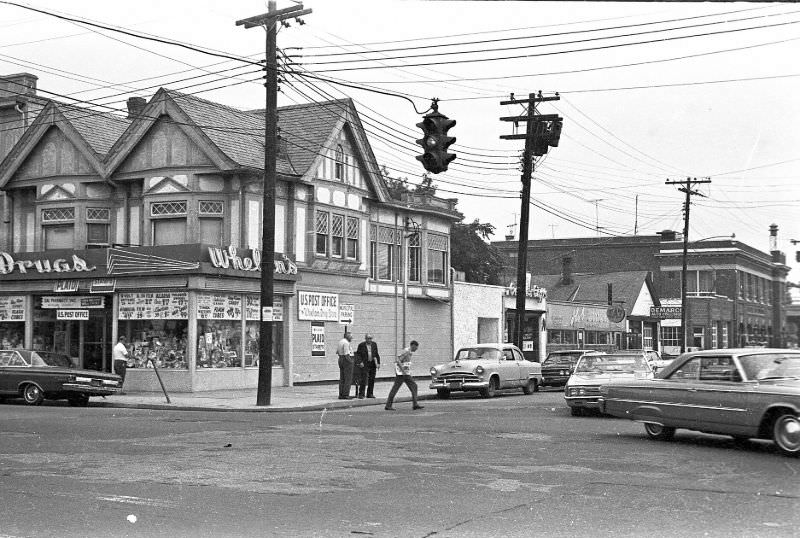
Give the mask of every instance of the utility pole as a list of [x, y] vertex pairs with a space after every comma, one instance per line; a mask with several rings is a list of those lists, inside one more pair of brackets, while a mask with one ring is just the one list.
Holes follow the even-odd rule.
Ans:
[[517, 126], [519, 122], [526, 122], [526, 134], [501, 135], [500, 138], [506, 140], [525, 139], [523, 159], [520, 226], [519, 231], [516, 302], [516, 322], [514, 343], [523, 350], [523, 330], [527, 292], [526, 279], [528, 235], [529, 222], [531, 179], [534, 167], [534, 157], [546, 154], [549, 146], [558, 147], [563, 119], [556, 114], [543, 115], [537, 113], [536, 106], [540, 102], [561, 100], [559, 96], [543, 97], [540, 90], [538, 94], [530, 93], [528, 99], [516, 100], [512, 93], [509, 101], [501, 101], [500, 105], [519, 104], [528, 104], [525, 116], [500, 117], [500, 121], [511, 121]]
[[275, 194], [277, 178], [276, 168], [277, 154], [277, 94], [278, 90], [277, 71], [277, 23], [293, 17], [301, 22], [298, 17], [311, 13], [312, 9], [303, 9], [302, 3], [277, 11], [275, 0], [269, 0], [267, 13], [236, 21], [236, 26], [242, 26], [246, 29], [261, 26], [266, 30], [265, 85], [266, 89], [264, 177], [262, 211], [262, 247], [260, 305], [261, 303], [259, 354], [259, 368], [256, 406], [269, 406], [271, 401], [273, 338], [274, 270], [275, 226]]
[[598, 238], [600, 236], [599, 215], [599, 203], [600, 201], [604, 201], [604, 199], [595, 199], [593, 200], [589, 200], [589, 202], [594, 203], [595, 207], [596, 221], [596, 232]]
[[686, 180], [667, 180], [666, 185], [686, 185], [678, 189], [686, 194], [684, 205], [684, 220], [683, 243], [682, 268], [681, 301], [681, 353], [685, 352], [687, 347], [686, 343], [687, 337], [687, 308], [688, 304], [686, 291], [687, 287], [688, 240], [689, 230], [689, 222], [691, 199], [691, 195], [705, 196], [699, 192], [692, 189], [692, 185], [712, 183], [710, 178], [700, 179], [687, 177]]

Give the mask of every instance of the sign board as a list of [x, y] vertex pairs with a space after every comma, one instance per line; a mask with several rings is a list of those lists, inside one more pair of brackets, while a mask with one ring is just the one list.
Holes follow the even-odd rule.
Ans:
[[682, 315], [682, 307], [678, 306], [662, 306], [658, 307], [654, 306], [650, 306], [650, 316], [654, 318], [661, 319], [681, 319]]
[[330, 321], [337, 322], [339, 319], [339, 299], [338, 294], [336, 294], [302, 291], [298, 291], [298, 320], [323, 321]]
[[273, 308], [271, 307], [262, 307], [261, 310], [262, 321], [274, 321], [274, 317]]
[[80, 283], [76, 280], [60, 280], [55, 283], [53, 291], [56, 293], [66, 293], [77, 292], [79, 287], [78, 284]]
[[61, 310], [60, 308], [57, 312], [57, 320], [89, 320], [89, 309], [67, 309]]
[[25, 321], [25, 296], [0, 296], [0, 321]]
[[534, 341], [530, 340], [532, 341], [523, 341], [523, 344], [522, 351], [526, 351], [529, 352], [534, 351]]
[[[260, 296], [252, 296], [246, 296], [245, 309], [246, 321], [261, 321], [260, 312], [261, 314], [260, 300]], [[277, 322], [283, 322], [284, 311], [283, 308], [283, 297], [273, 297], [272, 317], [272, 321]]]
[[613, 305], [606, 310], [606, 314], [609, 321], [613, 323], [617, 323], [621, 322], [625, 319], [626, 315], [625, 309], [620, 305]]
[[41, 309], [101, 309], [105, 308], [104, 297], [92, 296], [43, 296], [41, 299]]
[[[188, 292], [157, 292], [153, 293], [119, 293], [119, 303], [118, 316], [120, 320], [144, 319], [188, 319]], [[101, 300], [102, 297], [95, 297]]]
[[323, 322], [311, 322], [311, 356], [325, 356], [325, 327]]
[[90, 293], [112, 293], [115, 291], [116, 283], [116, 279], [95, 279], [91, 281], [90, 288]]
[[197, 318], [200, 319], [240, 321], [242, 318], [242, 301], [240, 295], [217, 294], [197, 294]]
[[353, 324], [354, 320], [354, 312], [355, 304], [343, 304], [339, 303], [339, 323], [348, 325]]

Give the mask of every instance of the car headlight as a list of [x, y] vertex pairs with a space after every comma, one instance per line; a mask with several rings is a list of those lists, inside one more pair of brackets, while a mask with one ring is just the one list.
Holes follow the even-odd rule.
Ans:
[[478, 376], [481, 376], [485, 371], [483, 367], [479, 365], [479, 366], [476, 367], [474, 371]]
[[432, 377], [436, 377], [438, 373], [437, 369], [435, 367], [431, 367], [430, 370], [430, 374]]

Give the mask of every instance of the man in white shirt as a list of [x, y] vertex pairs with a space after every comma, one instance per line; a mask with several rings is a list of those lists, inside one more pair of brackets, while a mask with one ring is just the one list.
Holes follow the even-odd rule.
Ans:
[[352, 381], [354, 362], [353, 350], [351, 346], [352, 334], [349, 332], [345, 332], [344, 336], [339, 342], [337, 346], [338, 363], [340, 371], [339, 390], [339, 399], [349, 399], [353, 398], [349, 394]]
[[418, 348], [418, 341], [412, 340], [407, 348], [396, 358], [395, 365], [396, 377], [387, 399], [385, 409], [390, 411], [394, 411], [393, 400], [402, 384], [405, 383], [411, 392], [413, 406], [411, 407], [415, 410], [425, 407], [418, 404], [417, 397], [418, 386], [411, 375], [411, 361], [413, 354]]
[[112, 353], [114, 372], [121, 376], [123, 385], [125, 378], [129, 353], [125, 344], [126, 340], [126, 336], [120, 336], [118, 342], [114, 347]]

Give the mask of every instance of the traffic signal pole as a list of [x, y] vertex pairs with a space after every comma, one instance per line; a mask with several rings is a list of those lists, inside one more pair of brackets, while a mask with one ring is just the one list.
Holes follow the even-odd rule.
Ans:
[[268, 5], [268, 13], [236, 21], [236, 26], [243, 26], [247, 29], [262, 26], [266, 31], [265, 85], [266, 89], [264, 179], [262, 209], [262, 243], [260, 313], [259, 365], [256, 406], [268, 406], [271, 402], [273, 333], [274, 275], [275, 219], [275, 194], [277, 178], [276, 166], [277, 160], [277, 61], [276, 50], [277, 22], [311, 13], [311, 9], [303, 9], [302, 3], [282, 10], [277, 10], [275, 0], [269, 0]]
[[559, 96], [543, 97], [540, 92], [538, 96], [532, 93], [524, 100], [514, 100], [513, 95], [510, 101], [502, 101], [501, 105], [528, 103], [526, 116], [502, 117], [500, 121], [526, 122], [526, 135], [501, 135], [501, 139], [525, 139], [525, 146], [522, 159], [523, 159], [520, 224], [518, 246], [514, 344], [523, 350], [523, 330], [527, 292], [526, 275], [531, 182], [534, 165], [534, 156], [546, 154], [547, 146], [558, 146], [562, 119], [555, 115], [537, 115], [536, 106], [539, 102], [560, 100]]

